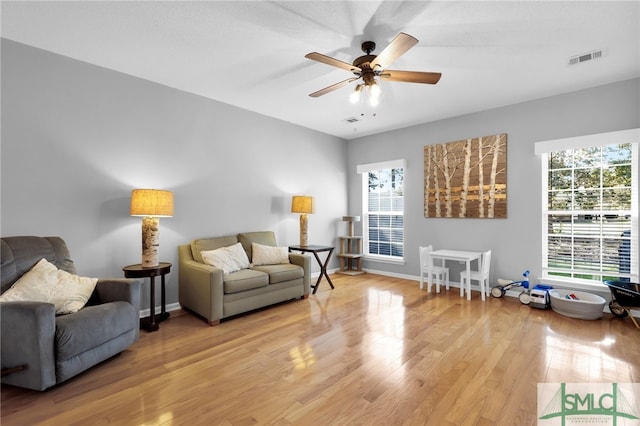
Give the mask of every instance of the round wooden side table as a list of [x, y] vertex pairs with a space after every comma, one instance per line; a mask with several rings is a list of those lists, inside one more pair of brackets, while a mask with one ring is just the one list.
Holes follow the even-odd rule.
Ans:
[[[124, 276], [127, 278], [150, 278], [150, 316], [145, 318], [140, 318], [140, 327], [149, 332], [155, 331], [159, 329], [159, 322], [166, 320], [170, 315], [166, 310], [165, 281], [165, 275], [169, 273], [171, 268], [172, 264], [167, 262], [160, 262], [158, 266], [152, 267], [144, 267], [140, 264], [136, 264], [123, 267]], [[161, 314], [155, 315], [155, 276], [161, 276]]]

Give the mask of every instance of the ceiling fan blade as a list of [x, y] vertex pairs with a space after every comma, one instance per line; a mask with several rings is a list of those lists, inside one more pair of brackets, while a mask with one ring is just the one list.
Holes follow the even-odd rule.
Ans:
[[382, 78], [388, 81], [395, 81], [415, 83], [431, 84], [435, 84], [439, 81], [441, 77], [441, 73], [427, 72], [408, 71], [390, 70], [385, 70], [380, 74], [380, 78]]
[[313, 60], [332, 66], [346, 70], [352, 72], [359, 72], [363, 71], [360, 68], [353, 65], [336, 59], [316, 52], [313, 52], [306, 55], [304, 57]]
[[417, 39], [405, 33], [400, 32], [389, 44], [371, 63], [371, 68], [375, 70], [377, 66], [384, 69], [407, 51], [418, 43]]
[[322, 89], [313, 93], [309, 94], [310, 97], [318, 97], [324, 95], [340, 88], [354, 81], [359, 79], [361, 77], [354, 77], [342, 81]]

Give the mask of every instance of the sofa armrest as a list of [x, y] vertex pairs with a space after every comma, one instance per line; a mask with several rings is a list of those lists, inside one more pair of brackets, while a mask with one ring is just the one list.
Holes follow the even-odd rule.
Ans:
[[224, 275], [223, 270], [215, 267], [198, 262], [194, 260], [186, 260], [182, 259], [179, 264], [179, 302], [181, 306], [190, 310], [205, 318], [210, 325], [215, 325], [224, 317], [223, 304], [224, 288], [223, 279]]
[[134, 308], [136, 312], [140, 312], [141, 285], [141, 281], [137, 279], [113, 278], [106, 279], [99, 279], [94, 292], [97, 297], [97, 303], [105, 303], [119, 301], [124, 301], [130, 303]]
[[305, 299], [310, 293], [311, 279], [311, 257], [300, 253], [289, 253], [289, 259], [291, 263], [300, 266], [304, 269], [304, 276], [303, 280], [304, 292]]
[[56, 384], [55, 358], [54, 349], [55, 325], [55, 308], [53, 304], [40, 302], [2, 302], [0, 306], [0, 321], [1, 327], [0, 356], [2, 369], [9, 369], [21, 366], [25, 366], [24, 370], [14, 372], [2, 378], [2, 383], [37, 390], [43, 390]]

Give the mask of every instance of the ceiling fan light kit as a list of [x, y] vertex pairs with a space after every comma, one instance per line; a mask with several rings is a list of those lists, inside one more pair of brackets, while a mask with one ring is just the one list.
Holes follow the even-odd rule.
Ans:
[[354, 105], [360, 101], [362, 90], [366, 87], [370, 106], [378, 105], [381, 93], [381, 89], [375, 77], [379, 77], [388, 81], [395, 81], [428, 84], [436, 84], [441, 77], [440, 73], [412, 71], [389, 70], [385, 68], [418, 43], [417, 39], [405, 33], [399, 33], [379, 55], [372, 55], [371, 53], [377, 45], [372, 41], [366, 41], [361, 44], [361, 49], [365, 54], [355, 59], [352, 64], [315, 52], [305, 55], [306, 58], [352, 72], [355, 77], [344, 80], [310, 94], [311, 97], [319, 97], [349, 84], [354, 81], [362, 79], [363, 83], [358, 83], [349, 98]]
[[380, 102], [381, 90], [380, 86], [375, 81], [368, 85], [364, 84], [364, 83], [356, 85], [355, 89], [351, 94], [349, 99], [352, 104], [356, 104], [360, 103], [362, 91], [366, 88], [369, 105], [373, 107], [377, 106]]
[[363, 84], [357, 84], [354, 91], [351, 93], [350, 97], [350, 101], [352, 104], [356, 104], [360, 101]]
[[369, 104], [374, 107], [378, 105], [380, 100], [381, 93], [381, 89], [379, 85], [375, 81], [370, 85], [368, 85], [368, 94]]

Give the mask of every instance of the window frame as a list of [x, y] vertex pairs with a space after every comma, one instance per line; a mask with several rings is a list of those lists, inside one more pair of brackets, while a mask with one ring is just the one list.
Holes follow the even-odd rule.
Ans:
[[[403, 159], [364, 164], [357, 166], [357, 173], [362, 175], [362, 204], [361, 211], [362, 219], [363, 255], [365, 259], [385, 263], [391, 263], [404, 264], [405, 260], [406, 247], [405, 234], [405, 223], [404, 219], [405, 213], [404, 201], [406, 190], [406, 161]], [[383, 255], [375, 253], [370, 253], [369, 248], [370, 241], [369, 236], [369, 219], [372, 212], [369, 211], [369, 172], [376, 171], [389, 170], [392, 169], [403, 169], [403, 181], [402, 210], [393, 210], [383, 212], [392, 216], [402, 216], [402, 229], [401, 233], [402, 239], [401, 243], [402, 251], [402, 256], [392, 255]], [[375, 212], [379, 214], [382, 212]]]
[[[560, 213], [571, 218], [572, 231], [562, 237], [581, 238], [581, 234], [573, 229], [575, 218], [581, 215], [593, 214], [603, 219], [607, 214], [624, 215], [630, 215], [630, 233], [629, 240], [630, 260], [629, 271], [626, 278], [634, 282], [638, 281], [639, 268], [638, 255], [638, 192], [640, 185], [638, 178], [639, 174], [640, 129], [632, 129], [623, 131], [589, 135], [579, 137], [539, 142], [535, 143], [535, 153], [541, 156], [541, 186], [541, 224], [542, 274], [541, 279], [552, 282], [591, 285], [604, 285], [599, 280], [573, 277], [581, 274], [579, 269], [566, 269], [559, 271], [549, 267], [549, 217]], [[562, 152], [570, 150], [616, 145], [631, 144], [631, 202], [629, 210], [605, 210], [602, 205], [597, 209], [574, 209], [573, 204], [570, 209], [558, 211], [549, 209], [549, 155], [553, 153]], [[586, 274], [606, 276], [608, 271], [602, 267], [605, 263], [601, 258], [599, 271], [588, 270]], [[602, 227], [598, 236], [588, 236], [603, 241], [607, 239], [606, 231]], [[563, 272], [571, 273], [571, 277], [556, 275]], [[575, 253], [572, 246], [571, 255], [575, 262]], [[602, 191], [604, 187], [601, 182], [598, 190]], [[573, 163], [571, 171], [576, 169]]]

